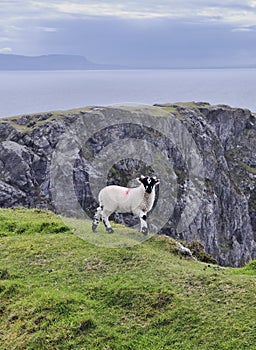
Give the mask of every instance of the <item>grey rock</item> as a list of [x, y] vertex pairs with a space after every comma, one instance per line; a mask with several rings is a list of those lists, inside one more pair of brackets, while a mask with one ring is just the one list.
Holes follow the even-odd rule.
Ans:
[[33, 118], [33, 116], [31, 115], [23, 115], [25, 116], [21, 116], [21, 117], [15, 120], [16, 124], [21, 125], [27, 125]]
[[0, 206], [3, 208], [7, 208], [17, 206], [28, 206], [27, 194], [18, 189], [13, 186], [12, 186], [1, 180], [0, 181]]
[[[158, 169], [154, 169], [154, 163], [150, 163], [152, 147], [166, 156], [173, 168], [172, 184], [170, 183], [169, 205], [174, 204], [170, 217], [163, 225], [160, 232], [188, 242], [196, 240], [202, 243], [205, 248], [221, 265], [242, 266], [251, 259], [256, 259], [256, 117], [247, 109], [233, 108], [224, 105], [212, 106], [205, 102], [169, 104], [141, 107], [134, 110], [128, 107], [93, 107], [70, 112], [52, 113], [29, 115], [3, 120], [0, 125], [0, 207], [21, 206], [46, 208], [73, 216], [79, 208], [85, 211], [88, 216], [92, 216], [98, 204], [96, 195], [93, 191], [95, 187], [108, 184], [128, 185], [140, 174], [155, 174], [161, 177], [164, 171], [164, 165], [158, 164]], [[196, 156], [189, 144], [183, 143], [190, 157], [186, 159], [177, 145], [175, 137], [169, 137], [154, 127], [148, 127], [145, 122], [150, 114], [160, 118], [163, 112], [170, 124], [177, 121], [188, 131], [195, 143], [203, 162], [204, 178], [191, 178], [189, 170]], [[125, 147], [127, 139], [133, 140], [123, 155], [123, 159], [118, 160], [105, 175], [105, 164], [111, 157], [114, 149], [118, 154], [118, 148]], [[118, 222], [133, 226], [139, 222], [131, 215], [115, 213], [112, 218]], [[128, 156], [133, 147], [141, 147], [146, 151], [142, 159], [135, 159]], [[193, 200], [201, 190], [200, 205], [196, 214], [192, 216]], [[181, 218], [188, 218], [192, 215], [188, 225], [180, 229]], [[113, 118], [124, 122], [111, 124]], [[58, 179], [57, 185], [52, 178], [53, 172]], [[164, 185], [165, 178], [161, 178], [160, 190]], [[151, 227], [157, 227], [158, 223], [153, 221]], [[176, 182], [176, 191], [170, 192]], [[142, 141], [138, 146], [134, 145], [136, 141]], [[93, 164], [97, 159], [97, 169]]]

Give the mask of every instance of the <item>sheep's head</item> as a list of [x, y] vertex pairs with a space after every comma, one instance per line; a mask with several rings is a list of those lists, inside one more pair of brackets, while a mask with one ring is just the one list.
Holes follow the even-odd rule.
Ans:
[[160, 181], [156, 176], [150, 177], [141, 175], [140, 178], [137, 178], [138, 181], [144, 185], [145, 190], [147, 193], [151, 193], [155, 185], [157, 185], [161, 182]]

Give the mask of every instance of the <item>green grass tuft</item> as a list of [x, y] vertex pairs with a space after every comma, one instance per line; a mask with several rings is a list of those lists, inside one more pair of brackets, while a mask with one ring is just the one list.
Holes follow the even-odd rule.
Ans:
[[51, 212], [40, 209], [36, 209], [28, 210], [24, 208], [16, 208], [12, 209], [0, 209], [0, 237], [3, 236], [31, 234], [48, 234], [61, 233], [70, 231], [68, 226], [64, 224], [62, 220]]

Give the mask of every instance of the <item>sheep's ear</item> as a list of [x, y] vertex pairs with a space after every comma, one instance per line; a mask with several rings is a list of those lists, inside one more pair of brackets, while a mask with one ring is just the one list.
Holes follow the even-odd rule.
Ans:
[[136, 178], [136, 179], [139, 183], [143, 182], [141, 181], [146, 177], [142, 175], [141, 174], [139, 178]]
[[161, 182], [160, 181], [156, 176], [153, 176], [153, 178], [155, 181], [155, 185], [157, 185]]

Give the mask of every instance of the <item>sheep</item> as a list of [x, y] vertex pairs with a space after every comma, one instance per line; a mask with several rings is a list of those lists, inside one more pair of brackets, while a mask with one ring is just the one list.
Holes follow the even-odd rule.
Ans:
[[92, 225], [92, 230], [95, 232], [101, 218], [109, 234], [114, 232], [109, 222], [108, 218], [112, 213], [117, 211], [121, 213], [125, 213], [130, 212], [140, 218], [140, 230], [145, 236], [148, 232], [148, 228], [146, 220], [147, 218], [147, 213], [152, 209], [155, 198], [155, 186], [160, 183], [156, 176], [150, 177], [141, 175], [137, 180], [140, 184], [140, 186], [134, 188], [130, 188], [114, 185], [104, 187], [100, 192], [98, 198], [100, 204], [95, 213]]
[[196, 260], [193, 256], [191, 250], [188, 248], [184, 246], [179, 242], [177, 242], [177, 244], [179, 251], [182, 255], [188, 256], [195, 260]]

